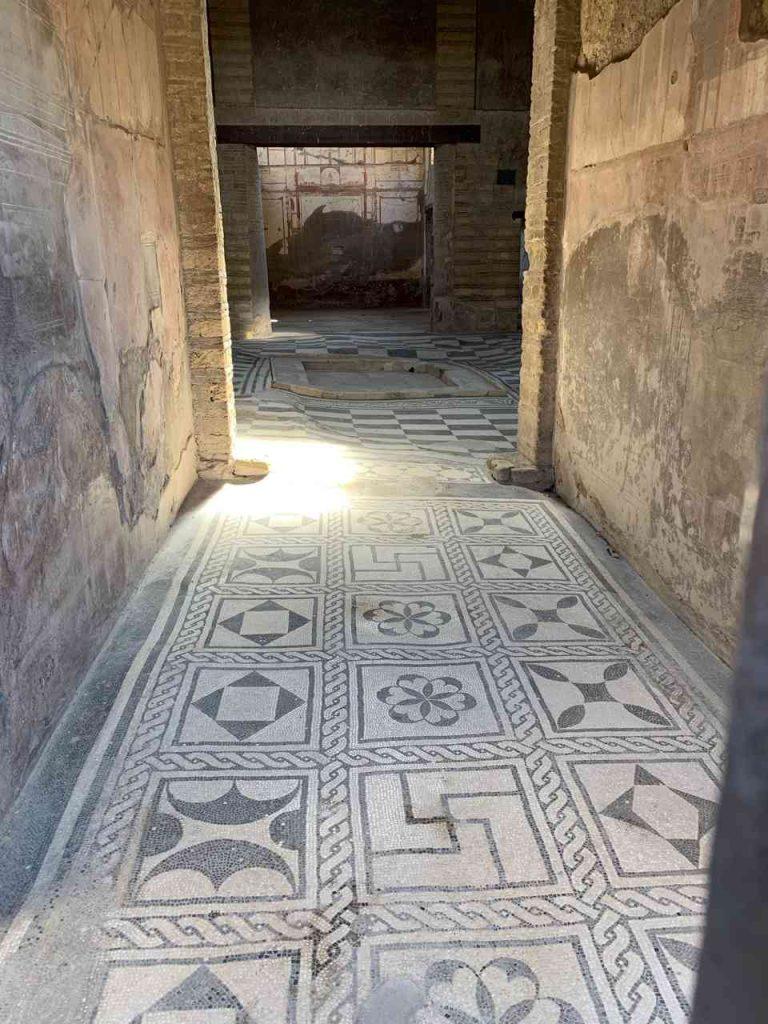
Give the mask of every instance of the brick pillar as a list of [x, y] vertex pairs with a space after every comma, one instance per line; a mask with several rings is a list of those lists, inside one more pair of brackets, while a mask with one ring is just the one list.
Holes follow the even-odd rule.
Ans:
[[476, 0], [437, 0], [436, 21], [436, 106], [442, 110], [472, 110], [475, 105], [476, 15]]
[[551, 467], [555, 405], [562, 237], [566, 175], [566, 144], [570, 81], [578, 57], [580, 42], [580, 0], [536, 0], [525, 236], [531, 266], [525, 276], [522, 317], [523, 327], [523, 349], [519, 412], [518, 447], [522, 456], [543, 470]]
[[260, 175], [256, 149], [250, 146], [225, 144], [218, 146], [218, 154], [227, 274], [227, 289], [232, 333], [235, 338], [253, 339], [268, 336], [271, 332], [271, 323]]
[[[475, 100], [476, 26], [476, 0], [437, 0], [436, 17], [436, 108], [449, 119], [474, 110]], [[433, 220], [434, 264], [431, 300], [431, 320], [433, 330], [450, 330], [454, 328], [454, 234], [456, 155], [457, 146], [441, 146], [435, 150]]]
[[445, 321], [452, 324], [453, 265], [452, 257], [453, 247], [453, 220], [454, 182], [456, 147], [452, 145], [445, 145], [436, 148], [434, 156], [433, 185], [433, 275], [430, 300], [432, 329], [439, 330]]
[[226, 473], [232, 463], [235, 429], [235, 420], [229, 315], [226, 294], [226, 273], [215, 137], [205, 0], [164, 0], [158, 7], [161, 24], [168, 114], [174, 171], [195, 429], [201, 474]]

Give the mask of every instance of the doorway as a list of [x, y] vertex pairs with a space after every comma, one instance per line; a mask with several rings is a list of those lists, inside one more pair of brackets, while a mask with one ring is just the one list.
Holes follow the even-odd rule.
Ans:
[[412, 308], [424, 305], [424, 246], [425, 172], [427, 150], [423, 147], [258, 147], [258, 157], [271, 308], [275, 316], [284, 311], [319, 309], [349, 309]]

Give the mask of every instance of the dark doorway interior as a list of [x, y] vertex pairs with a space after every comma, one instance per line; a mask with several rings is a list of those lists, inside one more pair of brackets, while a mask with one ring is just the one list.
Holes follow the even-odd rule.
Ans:
[[289, 147], [258, 148], [270, 294], [272, 309], [413, 307], [424, 304], [424, 244], [425, 170], [430, 152], [423, 147], [321, 146]]

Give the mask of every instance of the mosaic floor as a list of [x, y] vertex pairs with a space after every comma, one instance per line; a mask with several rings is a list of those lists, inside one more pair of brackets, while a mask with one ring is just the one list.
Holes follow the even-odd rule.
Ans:
[[[431, 335], [413, 310], [407, 331], [397, 330], [388, 321], [362, 321], [361, 329], [340, 331], [341, 324], [318, 325], [320, 329], [280, 334], [266, 342], [239, 343], [234, 349], [233, 359], [239, 430], [250, 438], [337, 441], [376, 451], [447, 454], [472, 456], [515, 450], [517, 431], [517, 392], [520, 362], [520, 338], [516, 335]], [[291, 354], [354, 355], [392, 357], [463, 364], [484, 372], [508, 392], [504, 397], [464, 399], [446, 398], [357, 403], [309, 398], [271, 389], [270, 356]]]
[[403, 480], [400, 461], [368, 461], [361, 446], [358, 485], [314, 492], [296, 476], [285, 489], [267, 481], [226, 489], [195, 526], [151, 631], [126, 675], [65, 812], [38, 880], [0, 948], [0, 1019], [18, 1024], [586, 1024], [627, 1021], [678, 1024], [688, 1019], [722, 757], [716, 698], [664, 632], [670, 618], [650, 597], [631, 597], [584, 528], [552, 498], [470, 482], [452, 483], [447, 462], [430, 495], [389, 496], [387, 482]]

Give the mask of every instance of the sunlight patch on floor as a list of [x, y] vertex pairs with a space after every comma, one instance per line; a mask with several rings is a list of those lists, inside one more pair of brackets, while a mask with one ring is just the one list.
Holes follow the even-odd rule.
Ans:
[[269, 466], [269, 475], [251, 485], [229, 485], [222, 489], [220, 500], [224, 502], [228, 509], [243, 507], [254, 513], [287, 512], [310, 514], [346, 507], [349, 500], [344, 488], [359, 475], [359, 467], [351, 451], [344, 446], [312, 441], [288, 441], [239, 438], [236, 447], [236, 458], [265, 461]]

